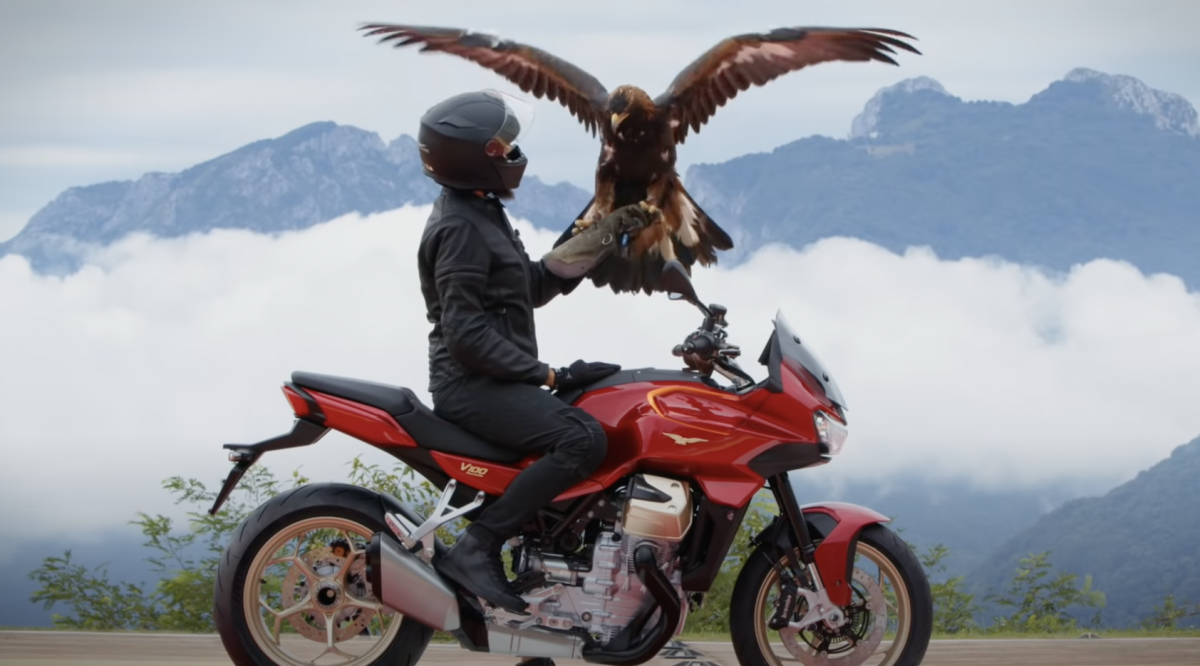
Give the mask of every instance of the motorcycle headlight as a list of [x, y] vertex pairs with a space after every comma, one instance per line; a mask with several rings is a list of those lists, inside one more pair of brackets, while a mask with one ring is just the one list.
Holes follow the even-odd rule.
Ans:
[[848, 435], [848, 429], [840, 422], [821, 411], [817, 411], [813, 416], [816, 431], [820, 442], [826, 444], [829, 450], [829, 455], [837, 455], [841, 450]]

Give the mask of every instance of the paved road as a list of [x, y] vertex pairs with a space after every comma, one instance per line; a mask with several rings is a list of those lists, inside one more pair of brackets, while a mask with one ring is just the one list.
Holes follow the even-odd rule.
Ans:
[[[1200, 666], [1200, 639], [1103, 639], [1008, 640], [949, 640], [932, 642], [923, 665], [931, 666]], [[217, 636], [114, 634], [0, 631], [0, 666], [114, 666], [133, 663], [159, 663], [174, 666], [229, 666], [230, 662]], [[698, 643], [667, 650], [648, 664], [652, 666], [739, 666], [729, 643]], [[470, 653], [457, 646], [433, 644], [429, 648], [420, 664], [448, 664], [488, 666], [511, 666], [517, 661], [513, 657]], [[560, 660], [558, 666], [584, 666], [585, 662]]]

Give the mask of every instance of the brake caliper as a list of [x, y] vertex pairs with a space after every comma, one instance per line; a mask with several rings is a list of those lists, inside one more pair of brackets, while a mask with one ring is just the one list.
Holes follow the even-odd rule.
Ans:
[[779, 595], [774, 603], [774, 612], [768, 622], [768, 628], [777, 631], [789, 626], [795, 613], [797, 600], [799, 593], [797, 586], [790, 578], [781, 578]]

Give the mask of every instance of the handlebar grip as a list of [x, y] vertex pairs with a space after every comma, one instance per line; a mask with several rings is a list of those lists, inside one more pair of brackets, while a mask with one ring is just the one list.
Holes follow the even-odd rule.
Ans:
[[704, 355], [709, 353], [716, 348], [716, 344], [710, 335], [703, 333], [698, 333], [689, 339], [690, 345], [697, 354]]

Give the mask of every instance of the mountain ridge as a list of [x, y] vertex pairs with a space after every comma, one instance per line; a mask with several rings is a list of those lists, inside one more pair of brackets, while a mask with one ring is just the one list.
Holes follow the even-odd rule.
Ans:
[[[145, 232], [164, 237], [174, 237], [221, 228], [245, 228], [267, 234], [309, 227], [351, 212], [369, 214], [412, 204], [431, 203], [441, 187], [423, 174], [415, 139], [405, 134], [387, 143], [376, 133], [328, 121], [317, 121], [270, 139], [261, 139], [177, 172], [148, 172], [138, 178], [69, 188], [36, 213], [18, 234], [0, 246], [0, 256], [11, 253], [25, 255], [36, 272], [61, 275], [76, 271], [89, 245], [107, 245], [130, 233]], [[590, 194], [568, 183], [549, 185], [532, 175], [524, 178], [518, 199], [506, 204], [512, 214], [549, 228], [565, 228], [585, 206]]]
[[908, 79], [878, 92], [851, 125], [852, 138], [806, 137], [763, 153], [746, 155], [718, 164], [694, 164], [687, 172], [687, 186], [701, 206], [729, 232], [738, 247], [724, 255], [736, 262], [761, 244], [779, 242], [800, 248], [828, 236], [855, 236], [899, 253], [912, 246], [930, 247], [940, 258], [996, 257], [1058, 273], [1099, 257], [1127, 261], [1145, 273], [1167, 273], [1178, 277], [1192, 290], [1200, 289], [1200, 262], [1195, 262], [1194, 249], [1200, 246], [1200, 189], [1193, 182], [1200, 169], [1200, 129], [1194, 108], [1181, 97], [1080, 68], [1021, 103], [961, 100], [932, 79]]
[[[877, 91], [852, 121], [848, 139], [813, 136], [716, 164], [692, 164], [683, 177], [695, 200], [734, 237], [736, 247], [720, 257], [724, 265], [735, 265], [764, 244], [782, 241], [798, 248], [827, 236], [854, 236], [898, 252], [924, 245], [943, 257], [994, 256], [1056, 272], [1099, 257], [1127, 260], [1144, 272], [1163, 272], [1178, 276], [1192, 289], [1200, 288], [1200, 267], [1187, 248], [1200, 247], [1200, 191], [1185, 174], [1200, 173], [1200, 124], [1194, 107], [1181, 96], [1153, 89], [1134, 78], [1077, 67], [1023, 103], [961, 100], [928, 76], [906, 79]], [[27, 257], [35, 272], [62, 275], [78, 269], [88, 249], [138, 231], [169, 237], [230, 226], [268, 233], [314, 225], [351, 212], [367, 213], [432, 202], [438, 187], [421, 173], [416, 142], [406, 134], [386, 143], [377, 133], [321, 120], [271, 139], [259, 140], [175, 173], [151, 172], [136, 179], [69, 188], [41, 210], [0, 251]], [[591, 193], [566, 182], [549, 185], [531, 175], [526, 178], [508, 210], [544, 228], [559, 230], [581, 211]]]
[[1013, 574], [1021, 557], [1048, 550], [1054, 570], [1077, 573], [1079, 582], [1091, 574], [1094, 588], [1108, 597], [1101, 617], [1107, 626], [1133, 626], [1153, 612], [1167, 594], [1174, 594], [1177, 600], [1200, 601], [1200, 522], [1195, 514], [1200, 501], [1200, 438], [1176, 447], [1168, 457], [1143, 470], [1132, 479], [1098, 496], [1073, 498], [1040, 517], [1036, 522], [999, 545], [967, 578], [968, 587], [975, 593], [995, 592]]

